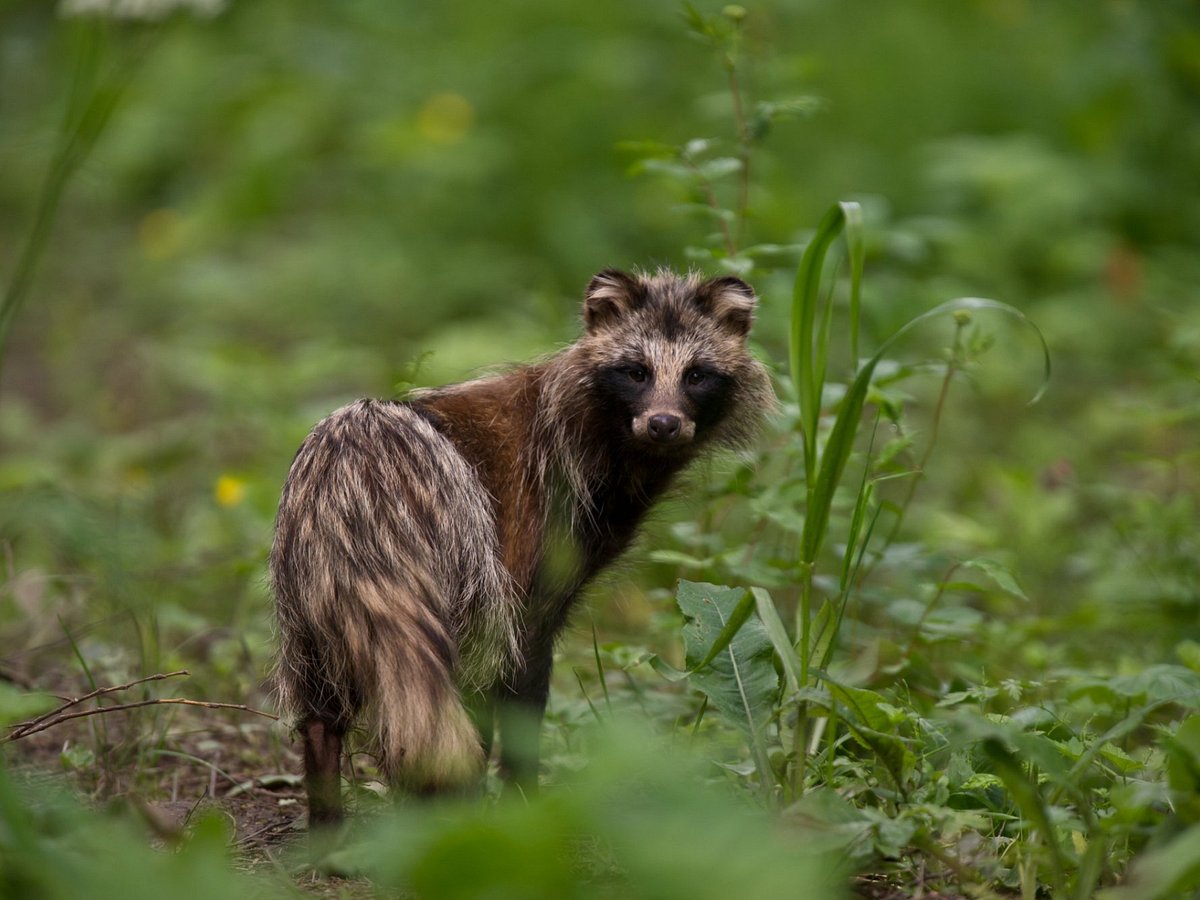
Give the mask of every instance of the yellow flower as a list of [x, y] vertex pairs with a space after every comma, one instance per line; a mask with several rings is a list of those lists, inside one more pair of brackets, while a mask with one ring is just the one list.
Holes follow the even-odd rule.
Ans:
[[417, 116], [417, 129], [425, 139], [437, 144], [452, 144], [461, 141], [470, 129], [474, 121], [475, 111], [470, 102], [460, 94], [447, 92], [434, 95], [424, 104]]
[[139, 245], [146, 257], [155, 260], [165, 259], [177, 254], [183, 245], [184, 225], [183, 217], [176, 211], [167, 207], [148, 212], [141, 220], [138, 230]]
[[244, 500], [247, 490], [245, 481], [236, 477], [224, 473], [216, 481], [214, 488], [214, 495], [217, 503], [223, 507], [230, 508], [238, 505]]

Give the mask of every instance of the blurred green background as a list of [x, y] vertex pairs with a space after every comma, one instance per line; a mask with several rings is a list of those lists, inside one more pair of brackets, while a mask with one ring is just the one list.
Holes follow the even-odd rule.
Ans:
[[[34, 282], [10, 334], [0, 386], [0, 663], [34, 682], [60, 657], [67, 627], [98, 671], [116, 675], [203, 663], [208, 695], [260, 703], [271, 627], [263, 574], [276, 498], [293, 451], [314, 420], [351, 398], [469, 377], [489, 365], [527, 359], [573, 339], [582, 286], [602, 266], [688, 266], [713, 243], [693, 189], [638, 168], [638, 143], [712, 138], [730, 154], [735, 145], [725, 73], [710, 48], [689, 36], [676, 3], [412, 2], [233, 0], [215, 17], [175, 16], [160, 23], [62, 18], [46, 0], [6, 0], [0, 8], [0, 284], [10, 280], [32, 223], [84, 48], [97, 50], [99, 81], [129, 75], [106, 130], [67, 187]], [[1146, 660], [1167, 657], [1180, 637], [1199, 637], [1196, 516], [1197, 364], [1200, 360], [1200, 13], [1187, 0], [922, 0], [901, 4], [766, 0], [748, 7], [740, 75], [751, 101], [818, 97], [816, 114], [776, 123], [755, 153], [749, 240], [783, 247], [748, 274], [764, 298], [756, 339], [769, 359], [783, 360], [794, 250], [833, 200], [859, 198], [868, 213], [867, 348], [918, 312], [956, 295], [992, 296], [1021, 308], [1041, 326], [1054, 354], [1054, 378], [1043, 404], [1025, 409], [1039, 370], [1033, 346], [1003, 329], [973, 384], [955, 390], [912, 533], [947, 554], [1001, 554], [1023, 582], [1043, 631], [1019, 632], [1030, 661], [1110, 652]], [[936, 356], [947, 334], [934, 328], [899, 355]], [[669, 587], [676, 573], [660, 564], [640, 572], [645, 588]], [[911, 397], [919, 422], [938, 384], [934, 376]], [[675, 640], [666, 631], [641, 636], [651, 646]]]

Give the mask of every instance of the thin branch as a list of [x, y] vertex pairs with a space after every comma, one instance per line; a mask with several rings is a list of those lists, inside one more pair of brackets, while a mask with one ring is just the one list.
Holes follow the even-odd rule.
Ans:
[[139, 684], [166, 679], [171, 677], [190, 676], [190, 672], [186, 670], [179, 670], [169, 673], [159, 673], [141, 678], [121, 685], [99, 688], [77, 698], [68, 699], [61, 705], [55, 709], [26, 722], [12, 726], [11, 735], [22, 736], [17, 732], [23, 732], [47, 720], [54, 718], [71, 707], [105, 694], [126, 690]]
[[906, 495], [900, 506], [900, 511], [886, 540], [885, 547], [891, 545], [899, 535], [906, 514], [921, 482], [926, 476], [928, 464], [936, 445], [942, 418], [952, 381], [959, 369], [959, 364], [951, 359], [942, 381], [933, 416], [929, 441], [909, 483]]
[[697, 178], [704, 193], [706, 205], [714, 212], [719, 224], [727, 253], [729, 257], [736, 256], [738, 248], [718, 200], [711, 180], [707, 178], [693, 161], [685, 158], [683, 162]]
[[0, 740], [0, 744], [11, 742], [48, 729], [69, 720], [156, 705], [182, 705], [195, 706], [210, 709], [232, 709], [250, 713], [274, 720], [280, 719], [277, 715], [242, 704], [194, 700], [179, 698], [159, 698], [105, 707], [97, 707], [90, 709], [61, 715], [32, 727], [21, 730], [17, 729]]
[[949, 567], [939, 584], [936, 591], [925, 607], [913, 628], [901, 658], [906, 660], [910, 656], [919, 637], [921, 630], [934, 607], [945, 593], [953, 576], [964, 563], [956, 562]]
[[910, 506], [920, 484], [926, 476], [927, 467], [937, 443], [942, 419], [952, 381], [956, 375], [963, 367], [961, 336], [966, 322], [956, 322], [956, 329], [946, 370], [941, 383], [933, 415], [929, 440], [920, 460], [915, 467], [904, 498], [898, 508], [897, 514], [891, 528], [882, 545], [875, 553], [874, 560], [863, 576], [863, 580], [870, 575], [877, 563], [882, 560], [884, 553], [898, 538]]

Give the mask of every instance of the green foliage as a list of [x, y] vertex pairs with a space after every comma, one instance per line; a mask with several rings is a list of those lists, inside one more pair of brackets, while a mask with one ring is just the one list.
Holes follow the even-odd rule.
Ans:
[[94, 897], [178, 897], [182, 900], [214, 900], [236, 896], [286, 896], [284, 888], [238, 873], [230, 867], [228, 822], [216, 811], [199, 816], [179, 845], [167, 853], [149, 848], [146, 837], [122, 817], [93, 813], [44, 786], [18, 785], [0, 765], [0, 893], [7, 897], [33, 897], [55, 900], [79, 897], [81, 890]]
[[[900, 506], [891, 508], [896, 524], [889, 535], [877, 535], [873, 526], [885, 509], [874, 489], [883, 479], [870, 441], [838, 553], [821, 610], [813, 615], [811, 599], [833, 505], [846, 466], [859, 444], [858, 434], [876, 370], [897, 339], [923, 322], [953, 312], [956, 329], [935, 417], [934, 433], [952, 376], [968, 363], [961, 333], [979, 311], [998, 311], [1028, 324], [1020, 311], [1001, 303], [971, 299], [941, 305], [906, 324], [858, 369], [853, 381], [840, 395], [831, 427], [820, 427], [830, 332], [828, 311], [815, 329], [824, 256], [839, 230], [857, 219], [844, 205], [831, 209], [801, 262], [793, 308], [792, 370], [806, 488], [798, 565], [785, 557], [776, 563], [783, 571], [797, 571], [801, 582], [794, 640], [765, 591], [680, 584], [678, 602], [690, 622], [684, 631], [690, 679], [732, 726], [748, 733], [759, 791], [800, 801], [794, 808], [847, 835], [846, 851], [862, 851], [863, 841], [886, 856], [899, 856], [906, 844], [929, 851], [963, 827], [965, 810], [979, 823], [993, 818], [995, 839], [1018, 846], [1019, 863], [1006, 879], [1031, 897], [1047, 882], [1057, 896], [1091, 897], [1116, 847], [1128, 848], [1147, 820], [1122, 821], [1111, 798], [1127, 778], [1147, 765], [1114, 743], [1144, 727], [1150, 716], [1193, 711], [1199, 696], [1192, 672], [1179, 666], [1149, 667], [1131, 678], [1091, 681], [1092, 696], [1113, 710], [1107, 731], [1092, 731], [1106, 720], [1096, 707], [1080, 709], [1078, 689], [1063, 702], [1049, 694], [1040, 704], [1005, 716], [983, 715], [999, 693], [994, 690], [947, 692], [945, 684], [924, 684], [928, 663], [917, 654], [918, 641], [954, 625], [951, 619], [935, 630], [935, 607], [947, 592], [981, 590], [974, 582], [950, 580], [961, 570], [978, 571], [1003, 593], [1029, 602], [1010, 570], [993, 560], [976, 558], [954, 562], [909, 622], [916, 630], [883, 675], [906, 675], [886, 692], [861, 686], [865, 673], [852, 663], [837, 677], [830, 671], [847, 607], [871, 571], [863, 568], [864, 556], [885, 561], [930, 455], [927, 451]], [[791, 691], [778, 697], [770, 719], [781, 724], [768, 748], [762, 729], [746, 729], [744, 707], [730, 701], [748, 683], [778, 684], [777, 664]], [[1181, 799], [1192, 791], [1190, 736], [1194, 719], [1175, 719], [1175, 737], [1166, 737], [1169, 783]], [[855, 811], [803, 796], [811, 784], [855, 795], [867, 806]], [[1005, 803], [990, 794], [953, 793], [947, 754], [959, 785], [1004, 789]], [[1179, 890], [1192, 875], [1183, 864], [1152, 890]], [[1050, 375], [1048, 347], [1038, 331], [1044, 374], [1039, 397]], [[737, 652], [737, 639], [745, 631], [755, 652]], [[851, 266], [852, 293], [857, 294], [861, 271]], [[1169, 833], [1174, 826], [1158, 812], [1159, 828]], [[1008, 692], [1017, 701], [1026, 688], [1013, 684]], [[708, 628], [696, 627], [702, 610], [708, 614]], [[933, 707], [912, 689], [941, 700]], [[954, 707], [954, 717], [937, 714], [940, 707]], [[712, 665], [727, 656], [734, 666]], [[770, 764], [773, 755], [788, 765]]]
[[766, 728], [773, 717], [779, 690], [779, 680], [772, 664], [771, 642], [762, 624], [750, 618], [755, 598], [750, 591], [680, 581], [676, 599], [687, 620], [684, 630], [685, 657], [691, 685], [703, 692], [714, 709], [747, 735], [761, 773], [770, 771], [764, 740]]
[[[0, 721], [27, 721], [67, 697], [186, 666], [186, 696], [266, 706], [271, 622], [262, 576], [278, 488], [295, 447], [315, 418], [352, 396], [393, 394], [539, 354], [572, 336], [578, 289], [602, 266], [692, 265], [750, 276], [763, 298], [753, 337], [778, 374], [779, 422], [749, 457], [709, 464], [649, 528], [645, 549], [598, 593], [592, 633], [565, 642], [547, 724], [543, 799], [486, 809], [408, 810], [346, 847], [339, 862], [391, 889], [470, 896], [486, 886], [524, 896], [793, 894], [828, 875], [827, 849], [882, 891], [1167, 898], [1195, 890], [1200, 809], [1197, 698], [1200, 651], [1197, 502], [1200, 195], [1191, 189], [1200, 138], [1200, 19], [1184, 0], [1087, 5], [944, 0], [861, 9], [831, 2], [664, 6], [449, 5], [230, 3], [213, 19], [205, 2], [136, 4], [162, 19], [62, 18], [44, 0], [15, 0], [0, 8], [0, 329]], [[231, 866], [228, 827], [205, 818], [156, 850], [130, 814], [89, 812], [0, 774], [0, 893], [59, 896], [84, 883], [115, 895], [252, 896], [295, 889], [283, 872], [252, 880]], [[92, 797], [217, 797], [298, 769], [282, 733], [153, 704], [61, 724], [3, 747], [10, 769], [64, 767]], [[598, 750], [588, 730], [632, 715], [655, 730]], [[661, 735], [710, 761], [698, 769], [659, 749]], [[1053, 350], [1055, 377], [1037, 407], [1023, 407], [1045, 382], [1045, 344]], [[153, 701], [159, 694], [141, 684], [104, 703]], [[358, 795], [369, 797], [375, 771], [357, 756]]]
[[843, 894], [835, 861], [827, 851], [796, 844], [806, 832], [763, 818], [735, 797], [719, 790], [696, 790], [704, 767], [659, 738], [618, 720], [606, 727], [598, 740], [588, 740], [588, 765], [584, 771], [567, 776], [561, 789], [535, 803], [502, 802], [482, 816], [476, 806], [406, 808], [328, 860], [343, 870], [369, 872], [376, 882], [423, 896], [472, 897], [488, 894], [534, 897], [725, 897], [744, 890], [758, 896], [785, 895], [800, 890], [831, 899]]
[[7, 726], [45, 712], [57, 705], [54, 698], [49, 695], [21, 691], [8, 684], [0, 683], [0, 724]]

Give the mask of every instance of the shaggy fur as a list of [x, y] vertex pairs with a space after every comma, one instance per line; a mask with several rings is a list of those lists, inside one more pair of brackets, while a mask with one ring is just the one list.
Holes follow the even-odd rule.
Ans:
[[466, 784], [479, 774], [491, 747], [494, 721], [501, 727], [501, 766], [529, 787], [537, 785], [536, 733], [547, 697], [554, 642], [581, 587], [628, 546], [647, 510], [688, 463], [711, 446], [743, 446], [774, 402], [765, 370], [745, 349], [756, 299], [750, 286], [733, 277], [705, 279], [666, 272], [635, 276], [609, 269], [591, 280], [583, 307], [585, 334], [551, 359], [497, 375], [418, 394], [406, 402], [358, 401], [319, 422], [300, 448], [283, 491], [271, 561], [280, 635], [277, 681], [281, 705], [296, 720], [303, 736], [311, 822], [334, 821], [343, 814], [338, 779], [342, 737], [365, 709], [376, 730], [384, 769], [392, 783], [418, 793]]

